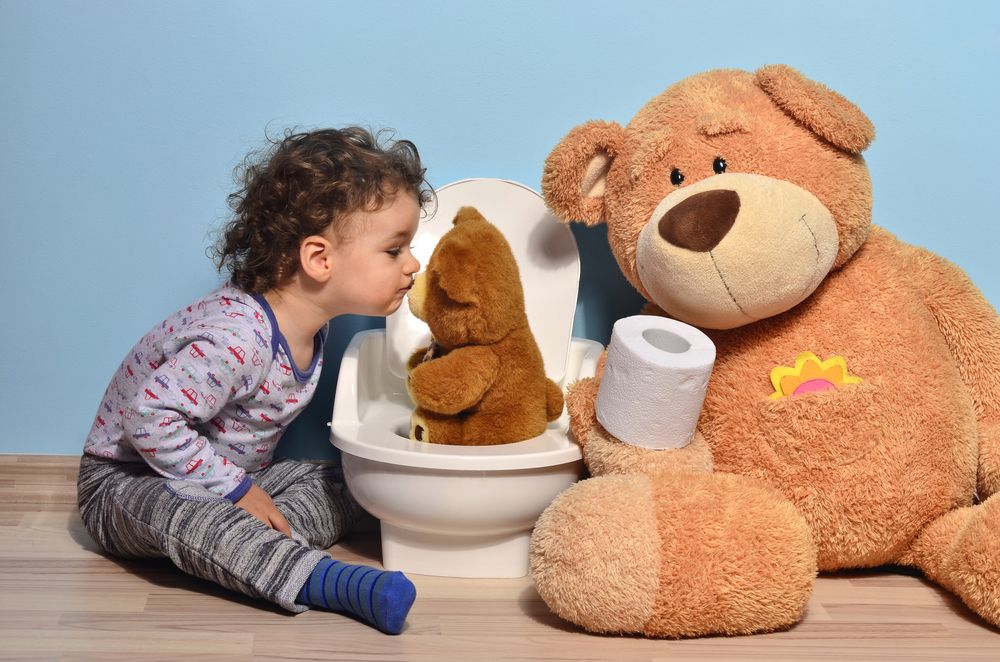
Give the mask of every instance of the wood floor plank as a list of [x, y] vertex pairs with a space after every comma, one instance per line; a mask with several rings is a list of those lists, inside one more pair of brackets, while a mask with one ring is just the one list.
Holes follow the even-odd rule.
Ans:
[[[0, 658], [144, 661], [211, 658], [215, 662], [231, 660], [322, 660], [436, 662], [443, 660], [614, 660], [642, 662], [689, 660], [1000, 660], [1000, 632], [984, 623], [955, 597], [910, 570], [885, 568], [819, 576], [804, 619], [789, 631], [753, 636], [672, 641], [588, 634], [550, 613], [529, 579], [473, 580], [412, 575], [419, 594], [401, 636], [389, 637], [349, 617], [317, 611], [293, 615], [180, 573], [166, 560], [122, 561], [103, 556], [85, 531], [75, 509], [76, 457], [0, 455]], [[378, 524], [370, 521], [330, 551], [341, 560], [379, 565]]]
[[202, 656], [207, 659], [216, 651], [221, 655], [250, 656], [253, 648], [253, 635], [245, 633], [147, 630], [143, 631], [102, 631], [39, 629], [25, 631], [0, 628], [0, 641], [4, 641], [4, 654], [9, 655], [34, 654], [43, 653], [54, 657], [72, 653], [91, 654], [114, 652], [120, 655], [130, 655], [132, 659], [146, 655], [178, 658], [189, 655]]

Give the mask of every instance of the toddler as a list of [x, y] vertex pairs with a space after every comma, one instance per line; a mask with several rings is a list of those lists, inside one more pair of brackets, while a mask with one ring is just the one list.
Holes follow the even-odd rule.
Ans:
[[87, 530], [107, 553], [124, 558], [169, 557], [182, 571], [296, 612], [314, 607], [352, 614], [387, 633], [399, 634], [415, 597], [414, 585], [402, 574], [334, 561], [325, 551], [350, 527], [360, 512], [336, 468], [285, 459], [273, 462], [274, 450], [285, 428], [312, 398], [319, 377], [328, 320], [345, 313], [386, 316], [400, 306], [420, 265], [410, 251], [421, 208], [430, 195], [415, 145], [403, 139], [386, 145], [365, 129], [351, 127], [286, 134], [259, 162], [249, 158], [243, 167], [242, 188], [228, 198], [234, 213], [214, 249], [219, 269], [228, 269], [230, 282], [158, 323], [128, 352], [107, 388], [85, 443], [78, 483], [79, 510]]

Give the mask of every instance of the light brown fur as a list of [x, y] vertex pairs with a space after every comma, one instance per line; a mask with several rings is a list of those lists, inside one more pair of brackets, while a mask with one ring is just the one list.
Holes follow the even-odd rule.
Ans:
[[[650, 302], [648, 312], [661, 314], [675, 302], [656, 300], [642, 281], [651, 271], [636, 261], [640, 234], [658, 206], [674, 191], [668, 175], [674, 167], [684, 170], [683, 188], [697, 182], [712, 186], [713, 157], [725, 156], [728, 173], [749, 173], [807, 190], [829, 211], [836, 226], [837, 250], [832, 269], [803, 302], [776, 300], [785, 312], [704, 329], [717, 346], [717, 358], [698, 426], [711, 457], [697, 465], [698, 444], [681, 450], [650, 451], [627, 446], [603, 430], [592, 413], [598, 378], [572, 386], [567, 397], [572, 427], [593, 474], [618, 474], [641, 481], [656, 509], [660, 547], [644, 561], [660, 569], [654, 612], [644, 626], [615, 630], [670, 637], [764, 631], [794, 624], [805, 608], [815, 571], [905, 563], [922, 569], [989, 622], [1000, 626], [1000, 501], [1000, 381], [1000, 323], [994, 310], [958, 268], [926, 251], [906, 244], [871, 223], [871, 184], [861, 152], [875, 136], [869, 120], [846, 99], [785, 66], [772, 66], [756, 72], [713, 71], [682, 81], [648, 103], [625, 129], [611, 123], [589, 123], [571, 131], [550, 155], [542, 184], [548, 203], [561, 219], [608, 223], [609, 243], [624, 274]], [[569, 545], [579, 535], [602, 531], [605, 545], [594, 553], [612, 555], [629, 546], [632, 532], [650, 527], [645, 513], [632, 522], [602, 506], [600, 484], [588, 490], [585, 516], [546, 517], [533, 549], [538, 590], [555, 612], [588, 629], [606, 633], [612, 616], [604, 605], [571, 606], [575, 586], [599, 584], [606, 592], [626, 591], [596, 569], [555, 573], [545, 565], [550, 540]], [[803, 350], [824, 358], [840, 354], [861, 382], [826, 391], [771, 399], [770, 369], [791, 365]], [[784, 285], [780, 258], [771, 271], [752, 284], [754, 295], [768, 296], [768, 278]], [[764, 236], [760, 246], [717, 246], [718, 256], [771, 247], [779, 239]], [[601, 166], [603, 189], [592, 171], [585, 190], [580, 177], [593, 163]], [[728, 609], [716, 609], [710, 597], [741, 595]], [[573, 488], [561, 500], [560, 513], [574, 513]], [[683, 321], [704, 327], [695, 310]], [[784, 585], [773, 570], [790, 567]], [[716, 562], [718, 553], [734, 555], [723, 567]], [[681, 536], [678, 532], [707, 531], [713, 535]], [[759, 275], [745, 269], [739, 278]]]

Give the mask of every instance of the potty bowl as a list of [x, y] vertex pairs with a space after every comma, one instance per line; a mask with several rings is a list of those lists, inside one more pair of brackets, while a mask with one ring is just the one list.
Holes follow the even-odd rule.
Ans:
[[[405, 362], [412, 352], [430, 341], [429, 329], [404, 306], [387, 319], [386, 329], [358, 332], [345, 350], [340, 369], [331, 424], [331, 442], [340, 450], [346, 485], [362, 507], [381, 521], [382, 563], [386, 569], [426, 575], [487, 578], [518, 577], [527, 575], [530, 533], [538, 516], [557, 495], [579, 479], [583, 466], [579, 446], [568, 438], [568, 417], [566, 411], [539, 436], [522, 442], [490, 446], [455, 446], [413, 441], [407, 437], [413, 404], [405, 388]], [[594, 375], [603, 346], [593, 341], [571, 337], [579, 277], [579, 255], [570, 230], [550, 216], [540, 195], [521, 184], [496, 179], [473, 179], [447, 185], [436, 192], [436, 206], [420, 224], [412, 251], [424, 266], [439, 239], [447, 232], [459, 207], [473, 205], [504, 234], [518, 262], [529, 323], [544, 360], [547, 376], [563, 387], [577, 379]]]

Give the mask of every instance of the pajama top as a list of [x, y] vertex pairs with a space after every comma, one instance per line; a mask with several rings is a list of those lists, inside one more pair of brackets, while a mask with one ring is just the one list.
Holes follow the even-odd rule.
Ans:
[[145, 462], [163, 477], [194, 482], [235, 503], [252, 485], [250, 474], [269, 465], [284, 429], [313, 397], [321, 370], [326, 327], [315, 336], [312, 364], [304, 371], [296, 366], [271, 309], [264, 298], [227, 285], [170, 316], [144, 336], [128, 353], [107, 388], [84, 446], [85, 453], [124, 462]]

